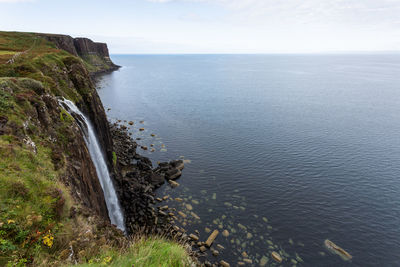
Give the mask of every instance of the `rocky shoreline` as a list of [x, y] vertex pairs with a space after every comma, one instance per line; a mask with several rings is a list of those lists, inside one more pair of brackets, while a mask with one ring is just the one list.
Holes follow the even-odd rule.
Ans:
[[[168, 162], [159, 162], [157, 168], [153, 168], [153, 164], [149, 158], [142, 156], [136, 152], [138, 145], [130, 135], [128, 131], [129, 123], [125, 122], [127, 125], [120, 121], [120, 123], [110, 123], [110, 130], [114, 145], [114, 151], [117, 160], [114, 160], [114, 168], [119, 175], [114, 177], [117, 194], [119, 198], [120, 204], [124, 212], [125, 223], [128, 235], [139, 232], [147, 234], [155, 234], [167, 237], [183, 244], [192, 252], [192, 256], [196, 261], [198, 266], [230, 266], [227, 262], [223, 261], [212, 263], [206, 260], [202, 257], [207, 249], [211, 249], [213, 254], [219, 252], [211, 248], [213, 242], [219, 233], [218, 230], [213, 231], [205, 242], [199, 242], [198, 233], [187, 233], [187, 231], [176, 223], [178, 220], [177, 216], [186, 216], [182, 212], [161, 203], [171, 199], [168, 195], [158, 198], [155, 197], [155, 190], [167, 181], [172, 188], [180, 185], [174, 180], [180, 177], [184, 166], [184, 160], [175, 160]], [[200, 260], [205, 262], [200, 263]]]
[[153, 168], [153, 164], [149, 158], [142, 156], [136, 152], [138, 146], [136, 142], [130, 137], [126, 126], [115, 123], [109, 125], [114, 145], [114, 151], [116, 159], [113, 163], [117, 174], [114, 178], [117, 193], [119, 197], [120, 204], [124, 212], [125, 222], [128, 235], [140, 231], [149, 234], [157, 234], [173, 238], [185, 243], [189, 240], [184, 234], [175, 227], [174, 222], [173, 215], [174, 209], [168, 212], [165, 208], [156, 208], [157, 201], [155, 197], [155, 189], [169, 180], [179, 178], [176, 174], [180, 173], [184, 166], [182, 160], [160, 163], [157, 168]]

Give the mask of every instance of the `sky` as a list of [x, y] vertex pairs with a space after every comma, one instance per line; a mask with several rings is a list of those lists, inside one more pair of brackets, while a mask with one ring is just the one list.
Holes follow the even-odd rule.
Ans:
[[213, 53], [320, 53], [382, 51], [400, 51], [400, 0], [78, 0], [0, 0], [0, 30], [58, 33], [68, 34], [74, 37], [88, 37], [95, 41], [106, 42], [112, 54], [148, 54]]

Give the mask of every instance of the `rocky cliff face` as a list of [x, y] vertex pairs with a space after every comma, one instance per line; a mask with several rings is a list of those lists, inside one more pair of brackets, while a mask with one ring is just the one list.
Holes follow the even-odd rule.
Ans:
[[55, 46], [59, 49], [65, 50], [75, 56], [79, 56], [89, 63], [89, 67], [93, 67], [94, 68], [90, 71], [94, 74], [118, 69], [119, 67], [112, 62], [110, 58], [108, 48], [106, 43], [102, 43], [94, 42], [87, 38], [73, 38], [67, 35], [43, 34], [37, 34], [40, 36], [55, 44]]
[[[59, 99], [63, 97], [74, 102], [87, 117], [92, 121], [102, 147], [108, 159], [108, 164], [113, 171], [112, 156], [113, 143], [107, 119], [101, 102], [91, 78], [92, 72], [113, 70], [115, 66], [108, 57], [106, 44], [97, 44], [87, 39], [75, 40], [69, 36], [11, 32], [0, 32], [0, 51], [7, 51], [0, 54], [0, 200], [1, 204], [0, 239], [8, 245], [8, 249], [0, 249], [0, 266], [13, 265], [23, 262], [30, 266], [59, 266], [86, 262], [89, 257], [99, 255], [104, 246], [115, 246], [122, 249], [126, 241], [122, 232], [110, 224], [108, 213], [103, 191], [81, 130], [74, 118], [59, 103]], [[8, 218], [8, 224], [2, 222]], [[19, 55], [14, 58], [14, 51]]]
[[[92, 121], [103, 149], [107, 157], [110, 170], [112, 170], [112, 155], [113, 143], [106, 115], [100, 99], [91, 78], [92, 73], [112, 70], [118, 67], [110, 60], [106, 44], [94, 42], [86, 38], [73, 38], [69, 36], [63, 35], [16, 33], [6, 33], [0, 32], [0, 39], [2, 38], [10, 40], [10, 48], [5, 45], [4, 49], [16, 49], [15, 42], [32, 44], [21, 47], [22, 52], [29, 48], [30, 49], [13, 63], [0, 65], [0, 79], [4, 79], [2, 90], [8, 90], [5, 103], [15, 98], [22, 106], [17, 109], [9, 110], [10, 114], [4, 114], [5, 123], [1, 123], [0, 135], [7, 135], [16, 136], [22, 143], [24, 139], [32, 139], [36, 136], [43, 137], [44, 146], [49, 147], [54, 165], [57, 170], [65, 170], [61, 176], [65, 184], [71, 186], [71, 192], [76, 200], [108, 221], [108, 214], [103, 192], [82, 135], [75, 121], [67, 121], [63, 119], [63, 110], [58, 106], [57, 97], [64, 97], [73, 101]], [[37, 130], [28, 132], [23, 128], [30, 123]], [[20, 77], [27, 77], [26, 81], [19, 81]], [[69, 53], [60, 53], [61, 48]], [[16, 115], [22, 118], [13, 121]], [[93, 61], [99, 65], [93, 65]], [[87, 69], [92, 67], [92, 71]]]
[[75, 56], [79, 56], [78, 55], [74, 42], [74, 39], [70, 36], [66, 35], [46, 34], [38, 34], [38, 35], [43, 37], [56, 45], [57, 48], [64, 50]]
[[77, 52], [79, 56], [83, 56], [93, 54], [99, 55], [101, 57], [105, 58], [109, 58], [109, 53], [108, 48], [106, 43], [102, 43], [94, 42], [91, 40], [87, 38], [75, 38], [74, 40], [74, 44]]

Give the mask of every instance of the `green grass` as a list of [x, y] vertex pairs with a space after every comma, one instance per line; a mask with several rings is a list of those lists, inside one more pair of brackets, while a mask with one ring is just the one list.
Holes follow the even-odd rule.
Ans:
[[113, 165], [116, 166], [117, 162], [117, 156], [115, 152], [113, 150], [112, 155]]
[[0, 55], [13, 55], [17, 53], [16, 51], [4, 51], [0, 50]]
[[[67, 222], [69, 209], [73, 203], [67, 188], [59, 180], [60, 172], [56, 171], [52, 159], [52, 150], [47, 137], [42, 135], [36, 125], [28, 120], [29, 115], [35, 112], [34, 106], [44, 106], [36, 92], [46, 92], [41, 83], [27, 78], [0, 78], [0, 111], [2, 115], [7, 117], [9, 126], [12, 131], [0, 136], [0, 267], [9, 264], [16, 266], [31, 263], [33, 258], [44, 257], [50, 257], [60, 246], [57, 239], [54, 246], [49, 246], [42, 242], [46, 236], [56, 237]], [[70, 117], [65, 116], [64, 121], [54, 125], [55, 129], [63, 128], [71, 123]], [[34, 142], [34, 146], [29, 145], [24, 139]]]
[[123, 250], [125, 251], [111, 249], [98, 256], [88, 260], [88, 263], [77, 265], [79, 267], [100, 266], [129, 267], [135, 266], [136, 267], [179, 267], [190, 266], [192, 261], [184, 247], [176, 242], [166, 240], [162, 238], [154, 237], [146, 238], [142, 237], [133, 242], [128, 249]]
[[69, 194], [65, 186], [58, 182], [58, 175], [54, 170], [50, 155], [50, 149], [37, 144], [35, 154], [29, 146], [22, 144], [17, 144], [11, 136], [1, 135], [0, 140], [0, 260], [0, 266], [13, 263], [23, 262], [40, 254], [54, 254], [54, 248], [43, 243], [44, 239], [47, 235], [55, 237], [62, 226], [61, 220], [66, 217], [71, 201]]

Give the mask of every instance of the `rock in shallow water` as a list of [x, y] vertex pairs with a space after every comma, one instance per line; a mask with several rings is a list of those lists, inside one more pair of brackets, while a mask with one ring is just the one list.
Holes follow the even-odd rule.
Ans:
[[222, 234], [224, 237], [228, 237], [229, 236], [229, 232], [226, 230], [225, 229], [222, 233]]
[[217, 250], [212, 250], [212, 255], [216, 257], [219, 256], [219, 251]]
[[174, 188], [179, 186], [180, 184], [172, 180], [170, 180], [169, 183], [171, 186], [172, 187]]
[[265, 256], [263, 256], [260, 261], [260, 262], [259, 266], [262, 267], [266, 266], [268, 262], [268, 258]]
[[230, 267], [230, 264], [223, 260], [221, 260], [220, 263], [221, 266], [224, 267]]
[[282, 262], [282, 258], [279, 253], [278, 253], [274, 251], [274, 252], [271, 253], [272, 258], [276, 261], [280, 263]]
[[197, 241], [199, 240], [199, 237], [193, 234], [190, 234], [189, 236], [192, 240]]
[[167, 179], [174, 180], [178, 178], [182, 175], [182, 172], [180, 170], [176, 169], [170, 169], [172, 170], [168, 170], [165, 174]]
[[346, 251], [342, 248], [338, 246], [334, 243], [331, 241], [327, 239], [324, 243], [327, 248], [334, 253], [340, 256], [342, 259], [347, 261], [348, 260], [352, 259], [352, 256]]
[[219, 232], [218, 230], [214, 230], [210, 236], [208, 238], [205, 244], [207, 245], [205, 246], [211, 247], [212, 244], [216, 238], [218, 236]]

